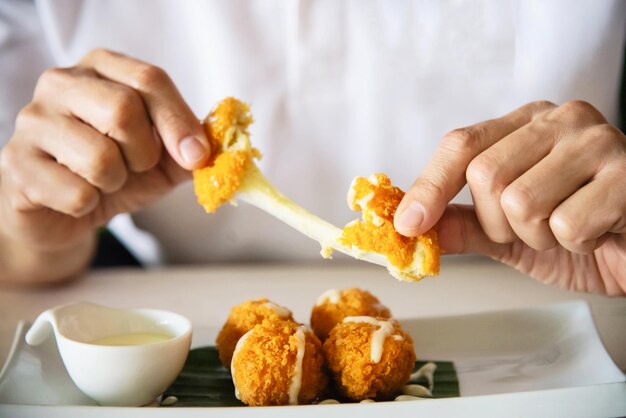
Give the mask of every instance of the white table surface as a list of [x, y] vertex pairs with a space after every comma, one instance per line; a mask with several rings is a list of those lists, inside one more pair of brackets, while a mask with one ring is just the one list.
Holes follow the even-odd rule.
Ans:
[[[572, 292], [540, 284], [515, 270], [485, 258], [467, 257], [445, 257], [442, 262], [442, 273], [439, 278], [426, 279], [419, 283], [401, 283], [389, 276], [384, 269], [364, 263], [348, 263], [329, 261], [308, 265], [245, 265], [190, 267], [178, 267], [147, 271], [132, 269], [111, 269], [92, 272], [79, 280], [57, 287], [31, 289], [0, 287], [0, 365], [5, 361], [18, 320], [32, 320], [43, 310], [63, 303], [84, 300], [115, 307], [145, 307], [172, 310], [188, 317], [196, 327], [220, 326], [226, 318], [231, 307], [245, 300], [264, 296], [290, 308], [298, 321], [308, 322], [310, 311], [320, 293], [330, 288], [357, 287], [368, 289], [390, 308], [397, 318], [451, 315], [504, 309], [528, 307], [583, 298], [589, 302], [598, 331], [607, 350], [619, 368], [626, 372], [626, 298], [613, 298]], [[626, 383], [609, 385], [608, 390], [626, 392]]]

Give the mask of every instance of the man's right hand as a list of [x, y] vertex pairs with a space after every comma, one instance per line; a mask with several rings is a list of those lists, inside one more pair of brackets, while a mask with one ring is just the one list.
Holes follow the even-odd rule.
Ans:
[[135, 211], [151, 203], [180, 182], [191, 177], [188, 170], [202, 166], [210, 155], [210, 145], [202, 126], [183, 99], [168, 75], [160, 68], [114, 52], [98, 49], [88, 53], [75, 67], [49, 69], [41, 76], [35, 89], [33, 100], [18, 115], [14, 134], [0, 155], [0, 235], [36, 251], [55, 252], [79, 245], [116, 214]]

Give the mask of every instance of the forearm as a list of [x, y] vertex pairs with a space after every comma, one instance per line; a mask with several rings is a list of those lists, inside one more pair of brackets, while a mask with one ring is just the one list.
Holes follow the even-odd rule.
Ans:
[[96, 243], [95, 234], [90, 234], [75, 245], [60, 250], [48, 251], [39, 250], [14, 240], [0, 232], [0, 283], [9, 283], [22, 285], [50, 284], [63, 282], [79, 276], [86, 270], [94, 254]]

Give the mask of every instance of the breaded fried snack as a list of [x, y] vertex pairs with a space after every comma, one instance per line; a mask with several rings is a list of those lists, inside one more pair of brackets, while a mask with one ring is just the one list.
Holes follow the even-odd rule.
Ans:
[[397, 232], [393, 224], [393, 219], [397, 208], [405, 193], [400, 189], [392, 185], [390, 179], [384, 174], [378, 173], [367, 178], [359, 176], [353, 180], [348, 196], [348, 204], [353, 211], [362, 211], [362, 219], [354, 220], [345, 226], [340, 240], [342, 244], [363, 250], [385, 255], [389, 263], [388, 270], [394, 277], [404, 281], [417, 281], [426, 276], [437, 276], [439, 272], [439, 263], [440, 253], [437, 232], [433, 229], [417, 237], [405, 237]]
[[404, 331], [396, 320], [363, 316], [360, 317], [348, 317], [334, 327], [323, 346], [325, 357], [337, 390], [343, 396], [356, 401], [367, 399], [384, 400], [394, 396], [408, 381], [414, 366], [415, 358], [412, 337]]
[[416, 238], [407, 238], [396, 232], [393, 226], [393, 215], [404, 193], [390, 182], [384, 174], [376, 174], [368, 178], [358, 177], [353, 182], [348, 195], [349, 204], [355, 210], [363, 212], [362, 220], [355, 220], [341, 229], [309, 212], [281, 193], [262, 173], [255, 162], [262, 154], [251, 145], [249, 127], [253, 120], [248, 104], [232, 97], [226, 97], [212, 110], [203, 123], [211, 144], [212, 155], [206, 166], [193, 170], [194, 188], [199, 203], [210, 214], [227, 202], [235, 205], [238, 200], [251, 204], [286, 223], [307, 236], [319, 242], [322, 256], [330, 259], [334, 249], [357, 259], [385, 266], [394, 277], [407, 281], [417, 281], [426, 276], [439, 275], [439, 249], [436, 232], [432, 230]]
[[221, 362], [225, 367], [229, 368], [231, 363], [232, 355], [239, 339], [256, 325], [262, 323], [264, 319], [273, 320], [286, 320], [293, 321], [292, 313], [288, 309], [274, 303], [265, 298], [255, 300], [247, 301], [232, 308], [228, 317], [216, 339], [216, 344]]
[[325, 391], [328, 380], [323, 368], [324, 362], [320, 340], [305, 326], [289, 321], [273, 321], [265, 320], [243, 336], [238, 342], [232, 359], [231, 372], [238, 399], [251, 406], [286, 405], [306, 404], [316, 399]]
[[312, 329], [322, 342], [326, 339], [335, 325], [343, 321], [344, 318], [351, 316], [369, 316], [385, 318], [391, 318], [391, 312], [386, 306], [382, 305], [378, 299], [368, 291], [357, 288], [350, 288], [341, 290], [335, 289], [331, 289], [322, 294], [318, 299], [312, 311], [310, 321]]

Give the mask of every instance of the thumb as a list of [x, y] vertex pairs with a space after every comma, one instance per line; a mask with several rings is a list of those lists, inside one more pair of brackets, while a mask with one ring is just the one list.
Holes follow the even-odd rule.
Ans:
[[473, 206], [469, 205], [464, 205], [452, 204], [447, 206], [437, 226], [439, 242], [443, 254], [453, 254], [477, 253], [501, 260], [510, 249], [513, 243], [501, 244], [492, 241], [483, 230], [478, 219]]
[[506, 115], [496, 119], [484, 121], [472, 126], [454, 130], [445, 135], [423, 172], [406, 194], [397, 209], [394, 220], [394, 225], [397, 231], [406, 236], [416, 236], [424, 233], [435, 225], [446, 209], [447, 205], [462, 188], [466, 184], [465, 173], [471, 161], [478, 155], [501, 139], [518, 129], [532, 120], [533, 115], [546, 109], [546, 102], [535, 102], [521, 107]]
[[463, 185], [452, 185], [451, 190], [445, 190], [443, 185], [439, 186], [427, 178], [421, 177], [416, 180], [412, 186], [407, 192], [398, 206], [394, 218], [394, 227], [401, 234], [410, 237], [421, 235], [430, 229], [437, 223], [444, 212], [448, 203]]

